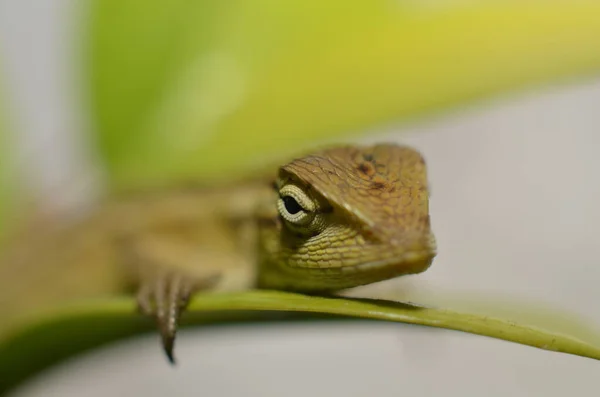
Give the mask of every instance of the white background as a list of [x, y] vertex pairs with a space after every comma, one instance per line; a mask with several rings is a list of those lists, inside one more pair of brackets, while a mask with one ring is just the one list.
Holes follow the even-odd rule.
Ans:
[[[600, 79], [490, 103], [394, 131], [380, 132], [378, 139], [403, 141], [422, 150], [429, 164], [432, 190], [432, 218], [439, 245], [439, 255], [431, 269], [414, 281], [424, 287], [497, 293], [558, 304], [600, 324], [600, 243], [600, 179], [598, 175], [600, 168]], [[179, 367], [168, 367], [154, 335], [118, 343], [71, 360], [46, 372], [16, 392], [14, 396], [201, 395], [288, 396], [367, 396], [535, 396], [597, 396], [600, 363], [589, 359], [560, 354], [462, 333], [394, 324], [353, 322], [338, 324], [279, 325], [208, 328], [182, 332], [177, 347]], [[75, 134], [82, 124], [78, 99], [73, 95], [68, 42], [70, 31], [69, 12], [72, 1], [0, 1], [0, 58], [23, 159], [36, 159], [22, 164], [32, 184], [54, 205], [68, 207], [82, 200], [76, 193], [91, 193], [98, 174], [89, 147]], [[69, 201], [56, 191], [68, 192]]]

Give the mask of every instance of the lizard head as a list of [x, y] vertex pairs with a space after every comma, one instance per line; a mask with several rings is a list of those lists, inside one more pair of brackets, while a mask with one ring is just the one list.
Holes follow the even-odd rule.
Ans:
[[428, 184], [424, 159], [418, 152], [408, 147], [388, 144], [364, 147], [350, 146], [330, 148], [293, 161], [281, 167], [274, 185], [276, 192], [259, 212], [260, 254], [259, 284], [264, 288], [279, 288], [309, 292], [330, 291], [359, 286], [403, 275], [422, 272], [429, 267], [435, 255], [435, 241], [430, 226]]

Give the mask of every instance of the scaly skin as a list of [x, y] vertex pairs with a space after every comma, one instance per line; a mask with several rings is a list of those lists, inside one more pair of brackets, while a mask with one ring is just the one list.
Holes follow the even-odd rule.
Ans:
[[[260, 272], [259, 287], [309, 292], [329, 292], [371, 283], [403, 275], [422, 272], [428, 268], [435, 254], [435, 242], [430, 227], [426, 170], [424, 161], [420, 154], [409, 148], [391, 145], [378, 145], [373, 147], [340, 147], [327, 150], [293, 161], [280, 169], [277, 181], [279, 195], [291, 194], [304, 203], [306, 218], [299, 220], [290, 219], [283, 205], [274, 206], [271, 201], [264, 202], [265, 207], [259, 211]], [[279, 214], [272, 210], [279, 207]]]
[[59, 233], [47, 233], [45, 237], [12, 249], [0, 262], [0, 280], [3, 272], [12, 282], [0, 291], [0, 313], [4, 319], [39, 306], [40, 301], [52, 306], [60, 301], [123, 292], [130, 285], [138, 285], [138, 301], [141, 311], [156, 319], [167, 355], [173, 362], [173, 345], [179, 317], [193, 292], [212, 290], [231, 291], [255, 288], [287, 290], [308, 293], [331, 294], [345, 289], [427, 270], [435, 255], [435, 242], [430, 228], [426, 169], [423, 157], [413, 149], [388, 143], [366, 147], [348, 146], [331, 148], [294, 160], [280, 168], [270, 181], [261, 179], [217, 188], [180, 190], [140, 196], [112, 203], [69, 230]]

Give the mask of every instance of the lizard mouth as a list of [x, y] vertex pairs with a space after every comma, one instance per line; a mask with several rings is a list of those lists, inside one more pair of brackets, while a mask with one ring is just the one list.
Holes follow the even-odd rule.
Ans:
[[350, 267], [344, 267], [340, 268], [341, 272], [340, 276], [343, 278], [348, 274], [350, 282], [356, 280], [353, 286], [363, 285], [388, 279], [410, 274], [417, 274], [425, 271], [431, 266], [434, 256], [429, 252], [423, 252], [419, 253], [412, 253], [406, 257], [399, 260], [387, 260], [365, 263]]
[[360, 286], [398, 277], [404, 275], [421, 273], [427, 270], [431, 265], [435, 254], [430, 251], [422, 251], [409, 253], [400, 258], [395, 258], [387, 260], [375, 261], [352, 265], [324, 268], [295, 268], [294, 272], [296, 275], [295, 279], [298, 284], [305, 284], [303, 290], [310, 291], [332, 291]]

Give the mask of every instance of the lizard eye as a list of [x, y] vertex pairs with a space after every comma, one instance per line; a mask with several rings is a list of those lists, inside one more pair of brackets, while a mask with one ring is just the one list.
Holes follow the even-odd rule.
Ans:
[[292, 224], [300, 226], [308, 225], [313, 219], [315, 214], [316, 206], [314, 202], [302, 189], [295, 185], [290, 184], [282, 187], [279, 192], [280, 197], [277, 204], [278, 211], [285, 220]]
[[300, 205], [293, 197], [289, 196], [284, 196], [282, 199], [284, 204], [285, 210], [290, 214], [294, 215], [301, 211], [302, 211], [302, 207]]

